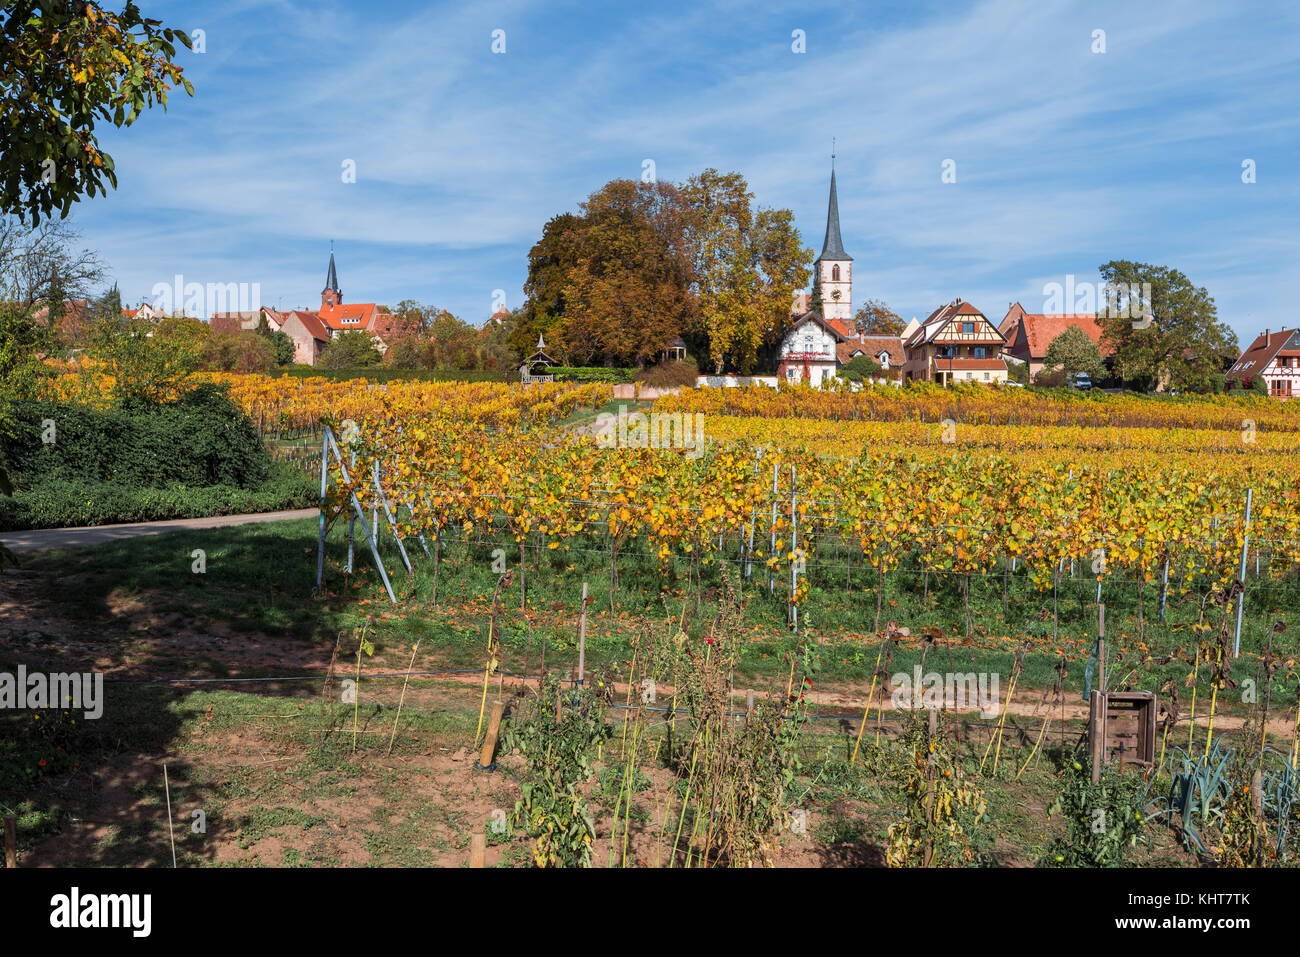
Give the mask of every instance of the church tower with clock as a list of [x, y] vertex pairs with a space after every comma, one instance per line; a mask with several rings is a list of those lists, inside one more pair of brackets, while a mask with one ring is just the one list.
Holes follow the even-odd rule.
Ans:
[[851, 322], [853, 317], [851, 287], [852, 258], [844, 250], [841, 237], [834, 165], [833, 154], [826, 232], [822, 250], [814, 265], [815, 281], [819, 289], [821, 301], [811, 303], [812, 308], [817, 309], [825, 320], [836, 319]]

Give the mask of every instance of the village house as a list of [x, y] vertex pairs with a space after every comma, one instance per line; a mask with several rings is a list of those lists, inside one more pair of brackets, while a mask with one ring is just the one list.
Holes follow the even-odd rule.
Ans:
[[1227, 372], [1229, 388], [1251, 388], [1254, 378], [1261, 377], [1267, 383], [1269, 395], [1281, 399], [1300, 397], [1300, 329], [1274, 332], [1267, 330], [1252, 342]]
[[325, 287], [321, 294], [321, 305], [317, 311], [298, 309], [282, 312], [266, 307], [253, 311], [213, 314], [208, 320], [213, 331], [235, 332], [256, 330], [264, 316], [271, 331], [282, 331], [294, 341], [294, 364], [316, 365], [329, 342], [346, 330], [364, 330], [372, 335], [381, 354], [386, 353], [393, 341], [404, 333], [403, 325], [397, 318], [375, 303], [344, 303], [338, 281], [334, 255], [331, 250]]
[[871, 336], [858, 333], [852, 333], [836, 346], [837, 359], [840, 368], [859, 356], [865, 356], [876, 362], [883, 372], [898, 374], [906, 361], [900, 336]]
[[293, 360], [294, 364], [316, 365], [331, 337], [330, 331], [321, 321], [318, 315], [310, 311], [294, 310], [284, 314], [284, 322], [279, 329], [294, 341], [294, 353]]
[[1103, 342], [1103, 331], [1094, 314], [1030, 314], [1025, 311], [1018, 301], [1010, 304], [1006, 315], [999, 325], [998, 330], [1006, 341], [1003, 351], [1004, 359], [1026, 363], [1031, 380], [1044, 370], [1046, 355], [1051, 342], [1071, 327], [1079, 328], [1098, 346], [1103, 359], [1113, 356], [1114, 349]]
[[778, 379], [791, 385], [801, 383], [819, 387], [836, 374], [839, 364], [837, 348], [847, 340], [831, 324], [815, 311], [808, 311], [786, 333], [780, 347], [777, 371]]
[[143, 320], [147, 320], [156, 322], [167, 317], [165, 312], [146, 301], [141, 304], [138, 309], [132, 310], [124, 310], [124, 314], [129, 312], [136, 318]]
[[1005, 339], [995, 326], [972, 304], [957, 298], [935, 310], [927, 319], [913, 327], [904, 342], [905, 362], [903, 368], [903, 379], [910, 381], [930, 381], [946, 386], [963, 382], [1006, 383], [1008, 376], [1006, 364], [1001, 357]]

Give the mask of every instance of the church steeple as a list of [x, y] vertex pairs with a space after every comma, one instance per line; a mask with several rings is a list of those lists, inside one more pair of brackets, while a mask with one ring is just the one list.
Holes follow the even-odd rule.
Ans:
[[843, 248], [840, 226], [834, 160], [836, 155], [832, 151], [832, 167], [825, 238], [822, 251], [814, 265], [815, 281], [814, 298], [820, 300], [811, 305], [827, 320], [836, 319], [851, 323], [853, 315], [852, 308], [852, 259]]
[[839, 261], [852, 261], [852, 257], [847, 254], [843, 248], [840, 229], [836, 184], [834, 165], [832, 165], [826, 230], [823, 248], [818, 260]]
[[342, 300], [341, 291], [338, 286], [334, 254], [331, 248], [327, 277], [325, 288], [322, 292], [322, 307], [340, 305]]

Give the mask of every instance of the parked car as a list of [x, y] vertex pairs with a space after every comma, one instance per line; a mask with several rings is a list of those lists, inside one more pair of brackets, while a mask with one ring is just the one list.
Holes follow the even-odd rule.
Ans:
[[1071, 388], [1082, 390], [1088, 390], [1093, 387], [1089, 373], [1080, 372], [1075, 374], [1070, 383]]

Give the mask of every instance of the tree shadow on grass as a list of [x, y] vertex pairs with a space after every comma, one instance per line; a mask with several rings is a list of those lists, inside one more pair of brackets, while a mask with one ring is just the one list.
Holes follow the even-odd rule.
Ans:
[[[337, 598], [313, 599], [317, 524], [307, 521], [193, 530], [125, 540], [80, 549], [23, 556], [21, 572], [0, 579], [0, 598], [10, 606], [0, 628], [0, 671], [87, 672], [105, 672], [103, 715], [96, 720], [54, 709], [0, 714], [0, 809], [17, 817], [23, 866], [172, 866], [172, 840], [180, 864], [211, 861], [221, 840], [222, 820], [210, 811], [221, 803], [208, 770], [187, 760], [185, 723], [194, 717], [194, 688], [254, 691], [258, 696], [304, 698], [320, 695], [319, 681], [192, 685], [172, 679], [320, 673], [328, 661], [348, 604]], [[170, 789], [171, 827], [166, 812]]]

